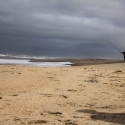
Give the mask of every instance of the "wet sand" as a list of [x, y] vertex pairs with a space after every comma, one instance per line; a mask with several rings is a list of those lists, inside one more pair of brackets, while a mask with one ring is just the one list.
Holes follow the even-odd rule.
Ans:
[[34, 67], [24, 66], [4, 65], [0, 65], [0, 125], [40, 125], [44, 124], [49, 125], [120, 125], [125, 124], [125, 63], [118, 63], [114, 64], [110, 64], [96, 65], [85, 66], [63, 67]]
[[37, 62], [35, 63], [40, 62], [71, 62], [72, 64], [72, 66], [80, 66], [91, 65], [106, 64], [120, 63], [124, 63], [124, 61], [122, 60], [108, 59], [98, 59], [94, 58], [96, 59], [92, 58], [94, 59], [88, 58], [54, 58], [52, 59], [30, 59], [30, 62]]

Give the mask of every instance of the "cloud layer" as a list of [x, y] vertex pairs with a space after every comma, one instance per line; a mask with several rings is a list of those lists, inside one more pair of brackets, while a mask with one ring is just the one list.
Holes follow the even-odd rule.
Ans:
[[[16, 53], [17, 50], [12, 48], [13, 46], [18, 47], [22, 50], [17, 52], [23, 52], [23, 53], [27, 52], [22, 48], [29, 45], [31, 50], [28, 53], [33, 52], [37, 51], [34, 46], [35, 46], [39, 49], [38, 53], [42, 53], [46, 56], [67, 56], [67, 52], [71, 56], [96, 57], [100, 56], [118, 58], [119, 56], [123, 57], [114, 48], [107, 43], [107, 40], [113, 44], [118, 47], [121, 51], [125, 51], [125, 18], [124, 14], [125, 10], [125, 1], [123, 0], [67, 0], [12, 0], [0, 1], [0, 2], [0, 53], [6, 50], [11, 53], [13, 49]], [[40, 46], [42, 49], [41, 51]]]

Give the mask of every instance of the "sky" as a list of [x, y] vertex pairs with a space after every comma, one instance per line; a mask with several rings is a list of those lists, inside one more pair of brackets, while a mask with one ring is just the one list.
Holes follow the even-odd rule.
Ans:
[[116, 46], [120, 51], [125, 51], [125, 0], [0, 0], [0, 54], [6, 54], [31, 55], [41, 56], [58, 57], [77, 57], [100, 58], [112, 58], [121, 59], [124, 57], [121, 53], [108, 43], [109, 42]]

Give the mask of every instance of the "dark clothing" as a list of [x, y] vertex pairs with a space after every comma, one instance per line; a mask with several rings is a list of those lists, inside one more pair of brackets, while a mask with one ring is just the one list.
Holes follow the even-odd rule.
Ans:
[[125, 60], [125, 52], [121, 52], [124, 56], [124, 62]]

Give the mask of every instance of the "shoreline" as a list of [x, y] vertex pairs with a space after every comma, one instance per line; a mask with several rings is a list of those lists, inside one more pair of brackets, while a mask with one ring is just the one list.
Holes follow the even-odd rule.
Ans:
[[[91, 58], [55, 58], [49, 59], [51, 58], [45, 59], [24, 59], [20, 58], [22, 59], [18, 58], [0, 58], [3, 59], [8, 59], [19, 60], [17, 59], [22, 60], [27, 60], [29, 62], [34, 63], [47, 62], [51, 62], [49, 63], [53, 62], [52, 63], [56, 62], [54, 63], [58, 62], [56, 63], [63, 62], [69, 62], [72, 64], [66, 64], [64, 65], [77, 66], [82, 66], [93, 65], [108, 64], [121, 63], [125, 63], [125, 61], [121, 60], [111, 59], [105, 59]], [[0, 65], [4, 65], [5, 64], [0, 64]]]
[[56, 59], [30, 59], [30, 62], [71, 62], [72, 63], [71, 66], [82, 66], [93, 65], [106, 64], [121, 63], [125, 63], [125, 61], [121, 60], [111, 59], [103, 59], [89, 58], [60, 58]]

